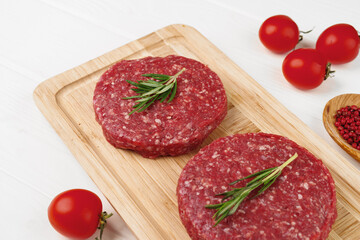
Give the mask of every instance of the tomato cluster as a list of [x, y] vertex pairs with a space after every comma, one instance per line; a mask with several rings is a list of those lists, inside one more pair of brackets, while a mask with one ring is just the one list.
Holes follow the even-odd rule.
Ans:
[[359, 53], [360, 45], [360, 37], [355, 28], [348, 24], [338, 24], [331, 26], [321, 33], [317, 41], [315, 49], [307, 48], [293, 50], [298, 42], [303, 40], [297, 25], [290, 17], [283, 15], [276, 15], [265, 20], [261, 26], [259, 32], [259, 37], [264, 46], [275, 53], [285, 53], [292, 50], [286, 57], [283, 62], [282, 69], [284, 75], [288, 82], [300, 89], [312, 89], [317, 87], [333, 72], [330, 69], [331, 64], [342, 64], [347, 63], [355, 59]]

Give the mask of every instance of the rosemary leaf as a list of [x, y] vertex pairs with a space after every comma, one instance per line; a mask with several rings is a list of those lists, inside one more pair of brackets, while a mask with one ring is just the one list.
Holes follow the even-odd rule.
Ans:
[[138, 103], [142, 102], [146, 102], [152, 99], [152, 98], [150, 95], [149, 97], [143, 98], [141, 98], [135, 101], [136, 102], [140, 102]]
[[172, 91], [168, 91], [163, 93], [159, 96], [159, 98], [161, 103], [164, 102], [171, 92]]
[[[256, 197], [268, 189], [276, 180], [281, 174], [283, 169], [294, 160], [299, 156], [296, 152], [294, 155], [281, 165], [277, 167], [270, 168], [257, 172], [246, 177], [242, 178], [230, 183], [231, 186], [243, 180], [255, 177], [251, 181], [247, 183], [245, 187], [239, 188], [234, 188], [230, 191], [218, 194], [215, 196], [223, 196], [222, 202], [218, 204], [206, 205], [205, 208], [217, 210], [213, 216], [216, 222], [215, 221], [214, 227], [218, 224], [225, 218], [235, 213], [240, 205], [249, 195], [251, 193], [262, 185], [262, 186], [252, 198]], [[229, 198], [229, 200], [223, 201]]]
[[140, 85], [139, 87], [138, 85], [138, 89], [140, 89], [146, 91], [146, 92], [152, 89], [152, 87]]
[[217, 208], [222, 206], [224, 204], [222, 203], [218, 203], [220, 204], [206, 205], [206, 208], [211, 209], [217, 209]]
[[177, 89], [177, 82], [175, 82], [174, 85], [170, 98], [169, 97], [168, 102], [170, 102], [174, 99]]
[[129, 99], [139, 98], [141, 97], [137, 95], [135, 96], [128, 97], [122, 98], [126, 100]]
[[138, 112], [142, 112], [143, 111], [148, 107], [156, 100], [158, 96], [156, 97], [151, 100], [143, 107], [139, 110], [138, 111]]
[[158, 80], [169, 80], [171, 77], [172, 76], [160, 74], [142, 74], [142, 76], [147, 77], [148, 77]]
[[139, 83], [134, 82], [130, 80], [127, 80], [125, 81], [132, 85], [138, 87], [139, 85]]
[[151, 90], [146, 93], [142, 94], [142, 97], [147, 96], [149, 96], [153, 94], [158, 94], [159, 91], [165, 87], [162, 86], [158, 86], [160, 87], [157, 87]]
[[155, 82], [157, 83], [150, 82], [146, 81], [148, 82], [144, 82], [140, 83], [144, 86], [155, 87], [161, 87], [161, 83]]
[[133, 106], [135, 109], [129, 113], [129, 115], [137, 111], [140, 111], [138, 110], [142, 108], [142, 105], [143, 107], [146, 103], [147, 102], [144, 102], [137, 104]]
[[266, 173], [273, 170], [274, 169], [276, 168], [274, 167], [275, 168], [264, 169], [264, 170], [257, 172], [253, 174], [249, 175], [248, 176], [241, 179], [239, 179], [229, 184], [229, 185], [233, 185], [240, 181], [250, 178], [257, 176], [263, 173]]
[[157, 100], [160, 100], [161, 103], [165, 101], [169, 97], [167, 102], [171, 102], [174, 98], [176, 94], [177, 88], [177, 77], [187, 69], [183, 68], [179, 72], [172, 76], [160, 74], [144, 74], [141, 76], [152, 78], [145, 81], [141, 80], [136, 82], [129, 80], [125, 80], [130, 84], [138, 88], [131, 88], [137, 95], [122, 98], [127, 100], [132, 99], [139, 98], [134, 102], [138, 103], [133, 106], [134, 110], [133, 110], [128, 114], [130, 115], [136, 112], [141, 112], [148, 108], [152, 104]]
[[[268, 171], [266, 172], [265, 172], [259, 175], [253, 179], [248, 183], [248, 186], [250, 186], [254, 184], [258, 183], [258, 180], [262, 179], [270, 174], [269, 173]], [[265, 182], [264, 184], [266, 184]]]
[[162, 83], [161, 85], [162, 81], [158, 82], [160, 81], [155, 81], [150, 79], [145, 82], [150, 83], [160, 86], [162, 85]]
[[272, 178], [274, 179], [269, 180], [269, 182], [264, 183], [264, 185], [257, 193], [253, 198], [257, 197], [259, 195], [265, 191], [267, 189], [275, 182], [277, 178], [281, 173], [282, 172], [279, 172], [276, 177]]
[[170, 84], [162, 88], [162, 89], [157, 92], [157, 94], [161, 94], [168, 91], [172, 89], [174, 85], [174, 83], [173, 83], [171, 84]]
[[146, 93], [147, 91], [147, 90], [139, 88], [133, 88], [130, 90], [132, 90], [137, 93]]

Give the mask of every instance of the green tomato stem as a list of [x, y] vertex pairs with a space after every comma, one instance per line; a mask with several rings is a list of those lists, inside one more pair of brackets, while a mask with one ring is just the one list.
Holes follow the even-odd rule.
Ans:
[[[107, 223], [107, 219], [111, 217], [113, 215], [112, 213], [108, 214], [107, 213], [105, 210], [104, 212], [102, 212], [99, 218], [99, 224], [98, 229], [100, 229], [100, 240], [102, 240], [102, 237], [104, 229]], [[95, 240], [99, 240], [98, 236], [97, 238], [96, 236]]]
[[328, 78], [333, 76], [332, 74], [336, 72], [333, 70], [331, 70], [331, 64], [332, 63], [328, 62], [326, 68], [326, 74], [325, 72], [324, 80], [326, 80]]

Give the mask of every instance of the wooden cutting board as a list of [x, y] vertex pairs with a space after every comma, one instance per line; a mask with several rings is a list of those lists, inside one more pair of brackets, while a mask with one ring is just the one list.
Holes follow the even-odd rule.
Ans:
[[163, 157], [156, 160], [146, 159], [131, 151], [115, 149], [103, 137], [101, 128], [96, 121], [92, 105], [92, 99], [95, 85], [100, 76], [110, 66], [121, 59], [134, 59], [149, 56], [164, 56], [176, 54], [195, 59], [206, 64], [219, 75], [223, 82], [229, 100], [227, 116], [220, 126], [208, 137], [203, 146], [208, 144], [217, 138], [237, 133], [256, 132], [260, 131], [283, 135], [305, 147], [324, 162], [331, 172], [336, 183], [338, 218], [328, 239], [360, 239], [360, 172], [275, 99], [247, 74], [195, 29], [185, 25], [171, 25], [157, 31], [56, 76], [40, 84], [33, 93], [36, 104], [92, 179], [139, 239], [175, 239], [184, 240], [189, 238], [178, 215], [176, 191], [177, 181], [182, 169], [186, 163], [198, 150], [178, 157]]

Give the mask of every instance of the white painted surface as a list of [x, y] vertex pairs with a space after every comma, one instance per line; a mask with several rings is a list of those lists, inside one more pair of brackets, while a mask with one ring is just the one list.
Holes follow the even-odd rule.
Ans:
[[[62, 191], [74, 188], [85, 188], [97, 193], [102, 199], [105, 211], [114, 212], [110, 205], [81, 167], [36, 107], [32, 98], [32, 93], [36, 86], [44, 80], [167, 25], [175, 23], [187, 24], [196, 28], [310, 127], [336, 149], [350, 162], [360, 169], [360, 165], [335, 144], [324, 129], [322, 122], [322, 111], [325, 103], [333, 97], [345, 93], [360, 93], [360, 57], [348, 64], [334, 66], [337, 76], [328, 80], [317, 89], [309, 91], [301, 91], [294, 88], [286, 82], [282, 75], [281, 68], [282, 61], [285, 56], [272, 54], [260, 44], [257, 33], [260, 25], [267, 17], [277, 14], [286, 14], [295, 20], [301, 30], [315, 29], [307, 35], [301, 46], [313, 47], [319, 34], [327, 27], [335, 23], [346, 22], [360, 29], [360, 2], [356, 0], [342, 1], [309, 1], [292, 1], [270, 0], [266, 1], [206, 0], [157, 1], [93, 0], [17, 0], [0, 0], [0, 133], [0, 207], [2, 215], [0, 221], [1, 239], [65, 239], [52, 229], [47, 220], [47, 208], [52, 198]], [[117, 214], [110, 219], [104, 239], [135, 239]]]

